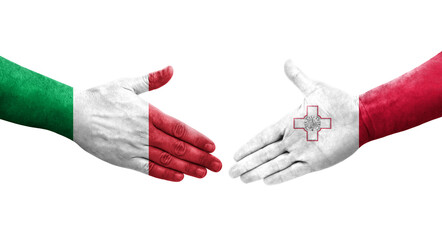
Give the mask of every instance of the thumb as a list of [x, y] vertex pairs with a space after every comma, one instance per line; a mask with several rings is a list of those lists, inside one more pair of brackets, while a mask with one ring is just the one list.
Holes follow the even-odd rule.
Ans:
[[312, 80], [307, 77], [299, 68], [295, 66], [292, 60], [287, 60], [284, 66], [285, 72], [287, 76], [300, 90], [304, 95], [308, 95], [316, 89], [316, 85], [315, 81]]
[[140, 94], [149, 91], [159, 88], [166, 84], [172, 77], [173, 73], [173, 68], [170, 66], [158, 71], [150, 73], [149, 74], [144, 76], [131, 79], [130, 78], [128, 82], [126, 79], [124, 84], [132, 89], [136, 94]]

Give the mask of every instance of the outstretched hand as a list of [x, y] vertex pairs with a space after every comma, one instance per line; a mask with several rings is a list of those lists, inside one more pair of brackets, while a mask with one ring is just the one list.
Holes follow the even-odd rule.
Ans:
[[[280, 120], [257, 135], [239, 149], [233, 157], [238, 162], [229, 170], [232, 178], [240, 177], [243, 182], [247, 183], [263, 179], [266, 184], [274, 184], [281, 183], [308, 173], [326, 168], [344, 160], [355, 152], [359, 146], [359, 116], [358, 99], [338, 89], [333, 88], [321, 82], [314, 81], [306, 77], [290, 60], [285, 63], [285, 72], [288, 77], [301, 91], [305, 97], [303, 102]], [[317, 117], [301, 120], [307, 113], [307, 106], [317, 106]], [[325, 120], [321, 125], [319, 116], [323, 118], [331, 118], [330, 125]], [[299, 118], [301, 122], [296, 122], [297, 126], [295, 130], [295, 118]]]
[[74, 92], [74, 141], [85, 150], [95, 156], [109, 163], [119, 166], [136, 170], [154, 177], [172, 181], [180, 181], [184, 178], [184, 174], [203, 179], [209, 169], [218, 173], [222, 167], [221, 161], [209, 153], [215, 151], [215, 145], [210, 139], [178, 120], [165, 114], [139, 97], [139, 94], [158, 88], [166, 84], [171, 78], [173, 74], [173, 67], [168, 67], [160, 71], [152, 73], [144, 77], [123, 79], [80, 92]]

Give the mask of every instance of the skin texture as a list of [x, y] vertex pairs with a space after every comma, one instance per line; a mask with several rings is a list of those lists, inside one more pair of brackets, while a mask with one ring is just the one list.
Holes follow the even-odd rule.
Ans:
[[360, 119], [360, 130], [359, 141], [360, 146], [370, 141], [395, 133], [406, 130], [442, 116], [442, 53], [439, 53], [431, 59], [413, 70], [389, 82], [371, 90], [363, 94], [359, 97]]
[[[288, 77], [301, 91], [305, 97], [303, 102], [276, 123], [264, 130], [245, 144], [235, 153], [234, 158], [237, 163], [229, 170], [232, 178], [240, 177], [243, 182], [247, 183], [263, 179], [265, 184], [275, 184], [287, 181], [311, 172], [320, 170], [336, 164], [347, 158], [357, 150], [359, 145], [359, 118], [358, 98], [349, 95], [341, 90], [333, 88], [321, 82], [314, 81], [306, 77], [290, 60], [285, 63], [285, 72]], [[303, 118], [306, 114], [307, 105], [319, 105], [319, 116], [333, 119], [332, 129], [321, 130], [318, 141], [306, 141], [306, 132], [302, 129], [294, 129], [293, 123], [295, 118]]]
[[173, 181], [180, 181], [184, 178], [184, 174], [200, 178], [204, 177], [207, 172], [207, 168], [213, 171], [220, 171], [222, 165], [220, 161], [209, 153], [215, 151], [215, 144], [205, 136], [180, 121], [165, 114], [139, 97], [138, 94], [161, 87], [169, 81], [173, 73], [172, 67], [168, 67], [160, 71], [152, 73], [147, 77], [121, 79], [117, 81], [80, 92], [74, 92], [74, 141], [85, 150], [95, 156], [111, 164], [139, 171], [157, 178]]
[[0, 119], [27, 126], [46, 129], [59, 134], [72, 140], [73, 138], [73, 88], [20, 66], [10, 61], [0, 57]]
[[115, 165], [140, 171], [155, 177], [172, 181], [181, 181], [185, 174], [199, 178], [204, 177], [207, 172], [206, 168], [218, 172], [222, 167], [221, 162], [211, 154], [215, 149], [214, 143], [202, 134], [181, 122], [163, 113], [140, 98], [138, 94], [159, 88], [166, 84], [171, 78], [173, 74], [173, 68], [169, 67], [143, 77], [122, 79], [108, 84], [80, 92], [76, 91], [71, 87], [29, 70], [0, 57], [0, 118], [18, 124], [50, 130], [73, 140], [84, 149], [98, 158]]

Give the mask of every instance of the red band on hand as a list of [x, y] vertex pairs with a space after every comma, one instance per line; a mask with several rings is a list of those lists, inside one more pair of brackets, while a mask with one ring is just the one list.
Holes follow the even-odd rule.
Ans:
[[[149, 164], [155, 163], [156, 170], [153, 173], [149, 166], [149, 175], [158, 174], [158, 170], [170, 180], [178, 179], [176, 174], [172, 174], [170, 171], [182, 173], [199, 178], [203, 178], [207, 172], [206, 168], [212, 171], [217, 172], [221, 170], [222, 166], [221, 161], [211, 154], [215, 149], [215, 144], [208, 138], [194, 129], [176, 119], [165, 114], [155, 107], [149, 104]], [[166, 169], [171, 171], [163, 170]]]
[[398, 132], [406, 130], [442, 116], [442, 52], [437, 55], [422, 65], [392, 81], [382, 85], [363, 94], [359, 98], [359, 147], [368, 142]]

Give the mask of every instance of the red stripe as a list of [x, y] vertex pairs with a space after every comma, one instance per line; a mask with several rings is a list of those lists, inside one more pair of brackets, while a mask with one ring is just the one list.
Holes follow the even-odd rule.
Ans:
[[155, 163], [154, 168], [149, 168], [149, 175], [172, 181], [179, 181], [183, 178], [182, 174], [193, 176], [199, 178], [203, 178], [206, 174], [208, 169], [217, 172], [221, 170], [222, 164], [220, 160], [209, 153], [215, 150], [215, 145], [210, 139], [178, 120], [163, 113], [154, 106], [149, 105], [149, 158], [150, 164]]
[[380, 86], [365, 93], [359, 97], [359, 147], [368, 142], [395, 133], [406, 130], [442, 116], [442, 52], [418, 67], [394, 80]]

